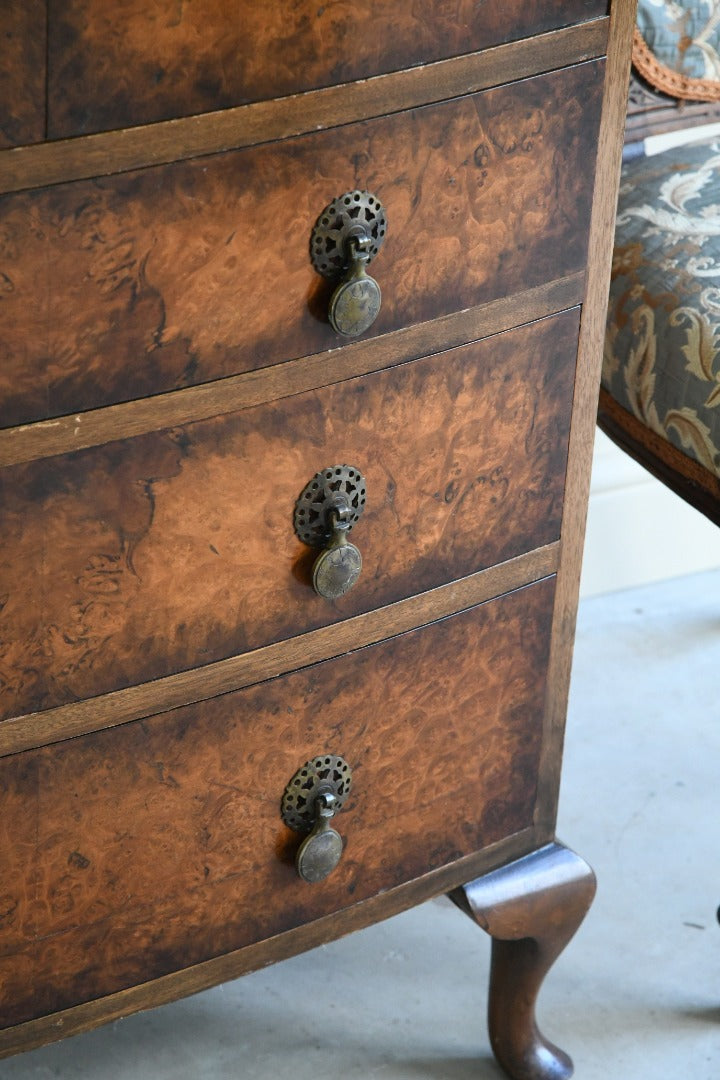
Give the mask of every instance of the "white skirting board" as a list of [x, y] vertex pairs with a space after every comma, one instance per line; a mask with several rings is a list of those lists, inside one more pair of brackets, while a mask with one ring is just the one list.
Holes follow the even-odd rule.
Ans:
[[602, 432], [597, 431], [595, 447], [581, 587], [581, 596], [586, 597], [633, 587], [701, 571], [720, 568], [720, 529], [670, 491], [612, 443]]

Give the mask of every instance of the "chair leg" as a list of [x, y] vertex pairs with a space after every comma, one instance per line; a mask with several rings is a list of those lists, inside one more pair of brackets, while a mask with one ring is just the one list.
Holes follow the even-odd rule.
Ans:
[[498, 1062], [513, 1080], [565, 1080], [573, 1074], [573, 1064], [568, 1055], [548, 1041], [538, 1029], [535, 1016], [536, 1000], [546, 974], [582, 922], [595, 894], [595, 877], [589, 866], [576, 854], [557, 843], [551, 843], [531, 854], [454, 890], [449, 897], [493, 938], [488, 1015], [490, 1041]]

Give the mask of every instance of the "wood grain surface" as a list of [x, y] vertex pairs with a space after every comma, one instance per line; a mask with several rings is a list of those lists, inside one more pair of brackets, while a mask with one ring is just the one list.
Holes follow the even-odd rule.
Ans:
[[599, 138], [590, 238], [590, 253], [585, 300], [582, 312], [562, 537], [561, 570], [559, 574], [549, 683], [551, 687], [546, 718], [541, 787], [536, 822], [549, 838], [555, 831], [564, 735], [591, 472], [609, 288], [621, 162], [636, 10], [635, 0], [614, 0], [611, 11], [611, 24], [602, 120]]
[[328, 383], [365, 374], [487, 337], [579, 305], [585, 292], [585, 273], [580, 271], [566, 278], [552, 281], [523, 292], [383, 335], [377, 339], [359, 340], [319, 354], [206, 383], [88, 411], [0, 430], [0, 467], [66, 453], [215, 416], [322, 387]]
[[233, 691], [342, 654], [354, 648], [362, 648], [467, 609], [555, 573], [558, 562], [560, 543], [556, 542], [458, 580], [331, 625], [196, 668], [35, 713], [16, 716], [0, 723], [0, 756], [5, 756], [119, 725]]
[[358, 79], [496, 45], [606, 14], [603, 0], [506, 0], [500, 4], [462, 0], [449, 4], [418, 0], [411, 5], [400, 5], [394, 0], [376, 0], [372, 5], [333, 0], [322, 5], [313, 0], [238, 0], [229, 6], [224, 0], [197, 0], [189, 5], [170, 0], [117, 0], [111, 6], [101, 0], [49, 0], [49, 136], [53, 138], [116, 128], [218, 109], [313, 88]]
[[0, 0], [0, 148], [38, 142], [45, 138], [46, 74], [46, 0]]
[[[0, 931], [0, 979], [3, 988], [2, 1023], [7, 1026], [153, 978], [274, 935], [422, 875], [525, 828], [532, 821], [541, 735], [554, 582], [547, 580], [431, 626], [266, 684], [141, 722], [5, 759], [0, 767], [5, 905]], [[298, 880], [292, 862], [299, 839], [281, 823], [279, 808], [284, 787], [298, 767], [317, 753], [341, 753], [354, 769], [353, 791], [337, 823], [347, 845], [339, 867], [323, 885], [310, 886]]]
[[449, 897], [493, 938], [488, 1015], [490, 1042], [497, 1059], [507, 1076], [521, 1080], [569, 1080], [574, 1071], [573, 1063], [567, 1054], [544, 1036], [536, 1020], [536, 1002], [545, 977], [582, 922], [595, 895], [596, 883], [592, 870], [580, 857], [558, 843], [551, 843], [511, 864], [469, 883]]
[[98, 180], [5, 196], [0, 202], [4, 335], [0, 382], [0, 425], [23, 423], [199, 383], [334, 348], [339, 340], [326, 321], [330, 286], [314, 272], [307, 252], [314, 220], [331, 198], [357, 186], [375, 191], [387, 208], [389, 227], [385, 246], [371, 267], [383, 290], [383, 309], [370, 332], [373, 336], [512, 294], [573, 273], [584, 267], [604, 63], [590, 63], [461, 99], [269, 145]]
[[169, 974], [66, 1009], [0, 1030], [0, 1058], [27, 1051], [50, 1042], [91, 1030], [102, 1024], [188, 996], [335, 940], [351, 932], [356, 932], [444, 893], [535, 850], [544, 843], [531, 826], [458, 860], [429, 872], [420, 877], [269, 939], [224, 954]]
[[[1, 473], [0, 559], [2, 710], [5, 717], [51, 707], [209, 663], [393, 602], [555, 541], [559, 535], [578, 322], [576, 310], [471, 345], [287, 399], [202, 422], [6, 470]], [[346, 462], [359, 468], [367, 478], [367, 510], [351, 536], [363, 554], [364, 572], [354, 589], [334, 604], [315, 596], [308, 581], [315, 552], [296, 539], [292, 525], [295, 501], [317, 470]]]
[[205, 113], [0, 151], [0, 193], [113, 174], [278, 140], [446, 100], [605, 56], [610, 18], [602, 17], [541, 35], [370, 78]]

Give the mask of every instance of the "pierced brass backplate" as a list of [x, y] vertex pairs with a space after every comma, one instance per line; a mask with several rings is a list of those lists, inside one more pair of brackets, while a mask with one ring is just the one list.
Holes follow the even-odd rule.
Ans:
[[337, 600], [354, 586], [362, 572], [362, 556], [357, 547], [348, 541], [348, 534], [359, 519], [365, 507], [366, 495], [365, 481], [358, 469], [345, 465], [336, 465], [317, 473], [303, 491], [296, 505], [294, 519], [296, 533], [303, 542], [313, 546], [323, 546], [323, 550], [314, 561], [312, 581], [317, 594], [328, 600]]
[[329, 794], [335, 797], [335, 813], [342, 809], [348, 797], [352, 783], [352, 772], [350, 767], [342, 757], [327, 754], [316, 757], [307, 762], [291, 779], [285, 790], [282, 801], [282, 816], [285, 823], [296, 832], [308, 832], [315, 824], [315, 803], [319, 796]]
[[331, 517], [333, 511], [341, 511], [349, 532], [358, 521], [365, 509], [366, 495], [366, 482], [359, 470], [343, 463], [326, 468], [317, 473], [303, 490], [296, 504], [294, 516], [295, 531], [302, 542], [310, 546], [319, 547], [325, 545], [333, 536], [333, 523]]
[[334, 330], [345, 337], [356, 337], [365, 332], [373, 324], [379, 313], [382, 299], [380, 285], [366, 273], [367, 266], [380, 251], [387, 228], [387, 218], [384, 208], [377, 197], [366, 191], [354, 190], [336, 198], [324, 209], [315, 225], [311, 237], [310, 248], [313, 265], [318, 273], [338, 282], [330, 300], [328, 318]]
[[347, 270], [351, 263], [349, 246], [352, 239], [367, 242], [367, 263], [371, 262], [378, 253], [383, 243], [387, 228], [387, 218], [385, 210], [377, 197], [364, 190], [354, 190], [334, 199], [321, 213], [311, 234], [311, 257], [313, 265], [318, 273], [330, 279], [337, 279]]
[[282, 802], [282, 817], [288, 826], [300, 832], [311, 830], [300, 845], [296, 855], [296, 868], [299, 875], [305, 882], [316, 883], [325, 879], [339, 863], [343, 850], [343, 839], [330, 824], [331, 819], [342, 809], [350, 790], [352, 779], [350, 766], [338, 755], [324, 755], [310, 760], [295, 774], [285, 791]]

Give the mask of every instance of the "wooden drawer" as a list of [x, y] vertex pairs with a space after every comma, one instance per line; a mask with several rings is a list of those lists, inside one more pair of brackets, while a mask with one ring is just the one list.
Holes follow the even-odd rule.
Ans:
[[[459, 859], [532, 825], [536, 798], [554, 581], [547, 580], [405, 635], [261, 685], [111, 730], [7, 758], [0, 762], [3, 883], [0, 960], [4, 1026], [104, 995], [244, 946], [332, 913]], [[347, 843], [340, 865], [324, 883], [310, 886], [298, 879], [292, 862], [299, 839], [280, 820], [280, 803], [286, 783], [309, 758], [326, 753], [341, 754], [353, 768], [353, 789], [336, 825]]]
[[0, 148], [39, 141], [45, 137], [45, 105], [46, 85], [45, 72], [46, 50], [46, 14], [44, 0], [4, 0], [0, 9]]
[[376, 192], [388, 210], [386, 245], [371, 267], [383, 290], [383, 305], [370, 337], [513, 294], [584, 270], [604, 63], [594, 61], [471, 96], [284, 141], [117, 176], [6, 196], [0, 203], [4, 335], [0, 382], [0, 425], [23, 423], [195, 384], [337, 347], [342, 342], [327, 323], [329, 284], [315, 273], [308, 255], [311, 228], [329, 200], [356, 186]]
[[379, 0], [373, 4], [307, 0], [241, 0], [232, 4], [211, 0], [178, 5], [176, 1], [121, 0], [109, 6], [104, 0], [49, 0], [49, 136], [56, 138], [176, 117], [362, 78], [492, 46], [606, 14], [604, 0], [506, 0], [501, 4], [479, 4], [472, 0], [449, 3], [419, 0], [403, 9], [395, 0]]
[[[0, 579], [5, 600], [1, 626], [4, 716], [46, 708], [201, 665], [385, 605], [559, 539], [579, 314], [574, 310], [448, 352], [218, 418], [4, 470], [1, 475], [3, 513], [0, 522]], [[367, 478], [367, 509], [352, 535], [363, 555], [364, 569], [356, 588], [333, 604], [315, 596], [308, 582], [314, 553], [293, 534], [293, 509], [299, 494], [317, 471], [347, 461]]]

